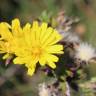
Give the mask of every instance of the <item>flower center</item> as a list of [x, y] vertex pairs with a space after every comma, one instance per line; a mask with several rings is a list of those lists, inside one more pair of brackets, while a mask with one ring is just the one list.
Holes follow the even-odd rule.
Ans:
[[35, 46], [37, 47], [33, 47], [33, 50], [32, 54], [34, 54], [36, 56], [40, 56], [42, 53], [42, 48], [39, 46]]

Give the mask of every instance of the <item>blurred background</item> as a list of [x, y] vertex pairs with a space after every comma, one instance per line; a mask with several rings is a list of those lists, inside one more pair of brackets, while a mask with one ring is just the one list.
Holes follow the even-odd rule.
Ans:
[[[38, 18], [42, 13], [42, 12], [46, 11], [51, 13], [55, 16], [60, 10], [64, 10], [68, 16], [78, 17], [80, 19], [80, 23], [76, 26], [75, 30], [82, 32], [83, 31], [84, 33], [83, 40], [88, 42], [91, 43], [96, 49], [96, 0], [0, 0], [0, 22], [5, 21], [11, 23], [11, 20], [15, 18], [19, 18], [23, 25], [24, 24], [27, 22], [30, 22], [30, 24], [33, 20]], [[42, 75], [37, 73], [36, 76], [31, 77], [27, 76], [25, 70], [24, 70], [17, 66], [19, 65], [8, 65], [7, 68], [4, 64], [4, 61], [0, 60], [2, 64], [0, 64], [0, 96], [37, 96], [36, 94], [38, 90], [37, 89], [39, 83], [47, 80], [49, 78], [41, 76]], [[89, 77], [96, 76], [96, 64], [91, 64], [88, 71]], [[80, 95], [75, 95], [78, 96]], [[86, 95], [81, 95], [84, 96]], [[39, 77], [39, 81], [38, 79]], [[74, 94], [73, 96], [75, 96]]]

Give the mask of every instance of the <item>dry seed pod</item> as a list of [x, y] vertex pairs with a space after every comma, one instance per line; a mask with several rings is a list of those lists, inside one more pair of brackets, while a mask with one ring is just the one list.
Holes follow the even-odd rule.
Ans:
[[96, 57], [96, 51], [90, 44], [86, 43], [82, 43], [80, 44], [79, 44], [78, 48], [75, 49], [75, 56], [74, 57], [81, 60], [82, 61], [86, 62], [87, 64], [91, 59], [92, 61], [92, 58]]

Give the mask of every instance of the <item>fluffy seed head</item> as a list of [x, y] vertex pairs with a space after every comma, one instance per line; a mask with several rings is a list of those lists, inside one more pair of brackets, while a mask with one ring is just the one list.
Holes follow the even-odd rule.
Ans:
[[75, 58], [80, 59], [80, 60], [88, 62], [89, 61], [93, 58], [96, 57], [95, 49], [90, 45], [87, 43], [82, 43], [77, 47], [79, 48], [76, 48]]

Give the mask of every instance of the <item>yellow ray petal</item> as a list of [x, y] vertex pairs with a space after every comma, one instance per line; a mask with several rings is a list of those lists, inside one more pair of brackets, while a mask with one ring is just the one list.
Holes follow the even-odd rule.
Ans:
[[[36, 63], [38, 62], [39, 59], [38, 56], [34, 56], [33, 54], [32, 56], [28, 56], [26, 58], [28, 60], [26, 62], [28, 63], [26, 65], [26, 66], [31, 68], [33, 67], [36, 66]], [[27, 62], [28, 61], [28, 62]]]
[[41, 30], [37, 21], [34, 21], [33, 24], [32, 28], [32, 32], [34, 32], [35, 39], [37, 42], [40, 38], [40, 30]]
[[38, 22], [36, 21], [34, 21], [31, 29], [31, 40], [33, 45], [36, 43], [36, 39], [40, 38], [39, 37], [39, 29]]
[[20, 57], [17, 57], [13, 60], [14, 64], [24, 64], [24, 59]]
[[9, 25], [5, 22], [1, 23], [0, 24], [0, 34], [2, 39], [11, 40], [12, 39], [12, 35], [10, 31], [9, 30], [9, 26], [11, 25]]
[[47, 66], [48, 64], [51, 68], [55, 69], [56, 67], [55, 63], [53, 62], [48, 61], [48, 63]]
[[47, 27], [47, 23], [42, 23], [41, 27], [40, 25], [41, 29], [40, 36], [40, 40], [42, 40], [42, 39], [46, 34]]
[[31, 41], [31, 28], [30, 30], [31, 26], [28, 22], [24, 27], [23, 29], [24, 37], [26, 44], [28, 44], [30, 46], [32, 44]]
[[8, 59], [6, 58], [10, 57], [10, 55], [11, 54], [7, 53], [3, 56], [3, 59]]
[[34, 74], [35, 70], [35, 68], [28, 68], [27, 74], [31, 76]]
[[34, 30], [38, 29], [39, 25], [37, 21], [34, 21], [32, 27], [33, 31]]
[[47, 47], [46, 50], [48, 53], [62, 53], [60, 54], [65, 53], [61, 50], [63, 50], [63, 46], [58, 44], [59, 45], [55, 45], [49, 46]]
[[40, 65], [43, 66], [46, 64], [46, 60], [45, 56], [42, 56], [39, 60]]
[[21, 28], [19, 19], [14, 19], [12, 22], [12, 34], [17, 37], [18, 37], [22, 35], [22, 29]]
[[47, 61], [58, 62], [59, 58], [56, 56], [51, 54], [47, 54], [46, 57], [46, 59]]

